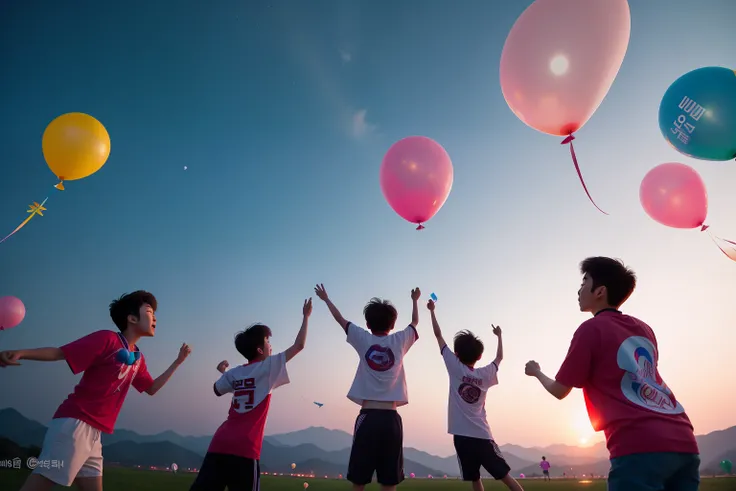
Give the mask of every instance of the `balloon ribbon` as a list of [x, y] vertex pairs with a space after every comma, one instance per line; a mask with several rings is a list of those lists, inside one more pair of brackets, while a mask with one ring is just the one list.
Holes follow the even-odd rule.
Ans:
[[561, 142], [562, 145], [569, 144], [571, 156], [576, 170], [583, 188], [592, 204], [603, 214], [608, 215], [608, 214], [599, 208], [592, 198], [588, 190], [579, 167], [574, 148], [572, 141], [576, 138], [571, 134]]
[[36, 203], [38, 202], [33, 202], [33, 204], [29, 205], [29, 210], [26, 212], [31, 214], [19, 225], [9, 234], [0, 241], [1, 244], [3, 242], [13, 235], [22, 228], [36, 215], [43, 216], [43, 211], [47, 210], [44, 206], [48, 198], [48, 197], [40, 204]]
[[[709, 232], [708, 233], [711, 239], [718, 248], [731, 260], [736, 261], [736, 242], [726, 239], [714, 236]], [[701, 227], [701, 231], [706, 231], [709, 227], [708, 225], [704, 225]], [[723, 247], [716, 241], [719, 240], [726, 244]]]

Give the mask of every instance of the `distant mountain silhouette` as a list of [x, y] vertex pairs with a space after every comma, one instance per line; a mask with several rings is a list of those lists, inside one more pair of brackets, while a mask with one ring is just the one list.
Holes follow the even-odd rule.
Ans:
[[[265, 436], [261, 461], [263, 471], [291, 473], [292, 462], [304, 473], [313, 472], [317, 475], [346, 475], [352, 436], [345, 431], [315, 427], [310, 427], [295, 432]], [[103, 434], [105, 462], [118, 462], [122, 465], [167, 466], [175, 462], [181, 467], [199, 468], [212, 436], [183, 436], [169, 430], [153, 435], [143, 435], [121, 428], [111, 435]], [[538, 462], [544, 454], [552, 465], [551, 474], [557, 476], [563, 473], [605, 475], [610, 467], [605, 443], [587, 447], [560, 445], [527, 448], [511, 444], [502, 445], [501, 449], [514, 474], [540, 475]], [[41, 447], [46, 429], [41, 423], [26, 418], [13, 408], [0, 409], [0, 437], [5, 438], [26, 449], [32, 446]], [[728, 458], [736, 463], [736, 426], [697, 437], [702, 461], [701, 469], [717, 470], [719, 461]], [[423, 476], [459, 475], [456, 456], [440, 457], [407, 446], [404, 450], [405, 460], [405, 472]]]

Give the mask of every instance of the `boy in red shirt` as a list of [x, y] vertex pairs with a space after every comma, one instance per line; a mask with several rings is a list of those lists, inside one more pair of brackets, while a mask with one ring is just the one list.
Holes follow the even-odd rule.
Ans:
[[235, 337], [235, 348], [248, 360], [247, 364], [235, 367], [227, 371], [228, 361], [222, 361], [217, 368], [223, 375], [214, 383], [214, 391], [217, 397], [233, 392], [232, 400], [227, 419], [218, 429], [213, 437], [197, 477], [189, 491], [224, 491], [226, 487], [230, 491], [258, 491], [260, 487], [260, 467], [259, 463], [272, 390], [290, 382], [285, 364], [305, 348], [308, 320], [312, 310], [311, 298], [304, 301], [302, 325], [292, 346], [277, 355], [271, 356], [270, 327], [256, 323]]
[[658, 372], [658, 350], [656, 337], [649, 326], [637, 318], [621, 313], [618, 309], [631, 295], [636, 285], [636, 275], [619, 261], [605, 257], [590, 257], [581, 263], [582, 284], [578, 294], [580, 311], [593, 313], [593, 318], [581, 324], [574, 335], [566, 357], [554, 380], [543, 374], [538, 363], [531, 361], [526, 364], [526, 374], [537, 378], [549, 393], [559, 399], [566, 397], [573, 387], [582, 388], [591, 424], [596, 431], [604, 431], [611, 460], [608, 482], [608, 491], [697, 491], [699, 484], [699, 452], [692, 425], [683, 408]]
[[192, 350], [184, 343], [175, 362], [155, 381], [148, 372], [145, 359], [136, 344], [142, 337], [153, 337], [155, 332], [157, 302], [152, 293], [137, 291], [123, 296], [109, 304], [110, 315], [120, 332], [105, 330], [98, 331], [58, 348], [41, 348], [0, 352], [0, 367], [19, 365], [18, 360], [49, 361], [65, 360], [74, 374], [83, 373], [81, 381], [57, 410], [46, 432], [39, 460], [57, 462], [57, 466], [49, 468], [36, 468], [26, 481], [21, 491], [50, 491], [56, 484], [69, 487], [74, 482], [81, 491], [102, 491], [102, 459], [101, 433], [112, 434], [121, 407], [131, 385], [138, 391], [153, 395], [160, 390]]

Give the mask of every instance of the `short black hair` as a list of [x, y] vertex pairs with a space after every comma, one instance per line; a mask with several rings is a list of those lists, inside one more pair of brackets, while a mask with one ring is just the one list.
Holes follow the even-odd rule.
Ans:
[[590, 257], [582, 261], [580, 265], [580, 273], [591, 278], [592, 286], [591, 291], [602, 286], [606, 286], [607, 296], [607, 303], [612, 306], [618, 308], [628, 299], [635, 289], [637, 280], [635, 274], [631, 269], [627, 268], [621, 260], [605, 257], [597, 256], [599, 257]]
[[546, 460], [546, 457], [544, 456], [542, 456], [542, 460]]
[[109, 306], [109, 313], [114, 323], [122, 333], [127, 329], [127, 318], [130, 314], [139, 317], [140, 313], [140, 308], [145, 304], [150, 305], [155, 312], [157, 309], [157, 301], [155, 297], [152, 293], [143, 290], [139, 290], [128, 294], [123, 294], [117, 299], [112, 301]]
[[250, 362], [258, 356], [258, 349], [263, 348], [266, 338], [271, 337], [272, 333], [269, 327], [264, 324], [258, 323], [252, 325], [243, 331], [239, 332], [235, 337], [235, 346], [238, 352], [246, 358]]
[[396, 308], [392, 305], [390, 301], [374, 297], [366, 305], [363, 310], [364, 316], [367, 326], [370, 330], [383, 333], [388, 332], [394, 327], [398, 314]]
[[471, 332], [467, 330], [464, 330], [457, 333], [454, 338], [454, 352], [462, 363], [470, 366], [480, 360], [484, 350], [483, 342]]

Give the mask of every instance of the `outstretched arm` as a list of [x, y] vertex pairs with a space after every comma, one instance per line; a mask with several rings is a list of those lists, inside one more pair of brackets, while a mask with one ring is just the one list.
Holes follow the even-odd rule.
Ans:
[[537, 362], [533, 361], [529, 361], [526, 365], [525, 370], [526, 375], [535, 377], [550, 394], [560, 400], [564, 399], [571, 392], [572, 388], [564, 385], [552, 379], [544, 374], [541, 370], [541, 368]]
[[315, 287], [315, 293], [320, 299], [324, 301], [331, 313], [333, 317], [341, 326], [347, 334], [347, 328], [348, 322], [342, 315], [336, 306], [332, 302], [329, 298], [327, 293], [323, 285], [320, 284]]
[[446, 344], [442, 334], [441, 329], [435, 314], [435, 303], [430, 299], [427, 304], [428, 311], [430, 310], [433, 332], [441, 350]]
[[61, 348], [53, 347], [46, 347], [44, 348], [28, 349], [5, 351], [0, 352], [0, 367], [15, 366], [20, 366], [19, 360], [42, 361], [48, 362], [65, 360], [65, 356]]
[[180, 365], [181, 365], [191, 352], [191, 349], [185, 342], [181, 347], [178, 355], [175, 361], [158, 377], [154, 379], [153, 384], [145, 391], [150, 395], [154, 395], [165, 385]]
[[294, 356], [304, 349], [306, 343], [306, 339], [308, 326], [308, 320], [312, 310], [312, 299], [310, 298], [304, 301], [303, 312], [303, 318], [301, 327], [292, 346], [285, 351], [286, 362], [290, 361]]
[[411, 296], [413, 304], [412, 315], [412, 320], [411, 324], [416, 328], [419, 322], [418, 301], [421, 295], [421, 290], [417, 287], [411, 291]]
[[493, 333], [497, 336], [498, 342], [496, 356], [493, 362], [496, 366], [498, 368], [503, 358], [503, 349], [502, 332], [500, 326], [496, 326], [492, 324]]

